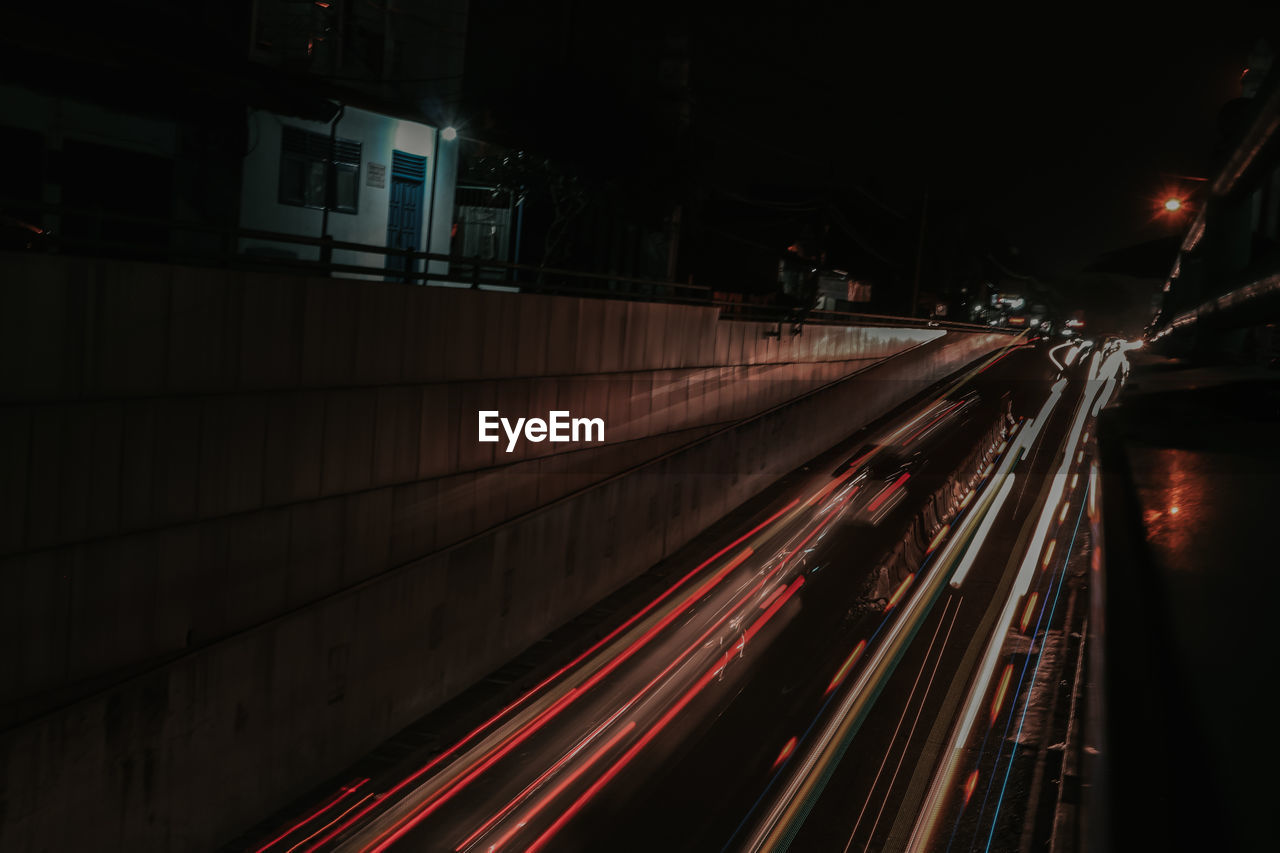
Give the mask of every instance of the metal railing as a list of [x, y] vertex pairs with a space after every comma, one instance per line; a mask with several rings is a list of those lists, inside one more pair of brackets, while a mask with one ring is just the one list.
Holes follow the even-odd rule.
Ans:
[[[0, 198], [0, 227], [6, 232], [0, 248], [94, 257], [322, 276], [361, 277], [419, 285], [428, 284], [557, 295], [717, 307], [722, 319], [777, 323], [776, 338], [800, 333], [805, 324], [929, 327], [942, 329], [1014, 334], [1014, 330], [998, 329], [984, 325], [865, 313], [807, 309], [751, 302], [747, 296], [702, 285], [445, 254], [397, 249], [337, 239], [231, 226], [139, 216], [115, 211]], [[318, 250], [318, 259], [255, 253], [244, 241], [259, 241]], [[34, 216], [50, 216], [75, 225], [71, 235], [31, 224]], [[378, 256], [382, 262], [370, 264], [333, 261], [334, 251]], [[129, 238], [103, 238], [104, 225], [117, 234], [127, 226]], [[89, 236], [77, 236], [73, 231], [90, 231]]]

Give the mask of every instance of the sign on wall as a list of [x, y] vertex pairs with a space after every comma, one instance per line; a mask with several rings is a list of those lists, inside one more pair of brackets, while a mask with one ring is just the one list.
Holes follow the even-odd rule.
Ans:
[[367, 186], [377, 188], [385, 188], [386, 184], [386, 164], [370, 162], [367, 165]]

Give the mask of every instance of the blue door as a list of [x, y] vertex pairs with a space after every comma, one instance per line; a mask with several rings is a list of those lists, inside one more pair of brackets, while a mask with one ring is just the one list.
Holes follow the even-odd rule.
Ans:
[[[424, 202], [424, 185], [426, 169], [426, 158], [393, 150], [387, 233], [387, 248], [394, 250], [419, 251], [421, 240]], [[415, 273], [419, 267], [415, 260], [410, 268], [404, 256], [390, 253], [386, 256], [386, 269], [393, 272], [387, 276], [387, 280], [404, 281], [408, 279], [407, 273]]]

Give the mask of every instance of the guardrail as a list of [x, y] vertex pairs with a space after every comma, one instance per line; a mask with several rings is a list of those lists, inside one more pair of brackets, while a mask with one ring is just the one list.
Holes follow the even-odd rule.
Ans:
[[[887, 315], [808, 309], [750, 302], [742, 295], [701, 285], [419, 251], [336, 239], [222, 225], [138, 216], [112, 211], [0, 198], [0, 223], [12, 237], [0, 247], [20, 250], [239, 269], [397, 281], [415, 285], [434, 284], [458, 287], [717, 307], [722, 319], [778, 323], [774, 337], [800, 333], [803, 324], [932, 327], [953, 330], [1016, 334], [1011, 330], [974, 324]], [[68, 236], [24, 221], [37, 215], [49, 215], [74, 222], [78, 229], [116, 234], [115, 238]], [[255, 252], [242, 241], [260, 241], [317, 249], [318, 260]], [[335, 251], [352, 252], [381, 257], [380, 265], [333, 261]]]

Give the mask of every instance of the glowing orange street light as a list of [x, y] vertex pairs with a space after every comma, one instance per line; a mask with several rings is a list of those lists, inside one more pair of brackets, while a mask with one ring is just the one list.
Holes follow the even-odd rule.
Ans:
[[1176, 212], [1183, 206], [1183, 202], [1179, 199], [1175, 197], [1169, 197], [1163, 204], [1164, 209], [1171, 212]]

